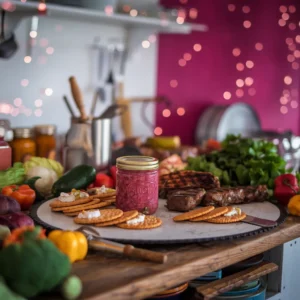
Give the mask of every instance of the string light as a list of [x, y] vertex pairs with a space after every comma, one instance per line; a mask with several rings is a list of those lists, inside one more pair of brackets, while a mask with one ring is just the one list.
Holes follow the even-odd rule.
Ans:
[[230, 100], [231, 98], [231, 93], [227, 91], [223, 93], [223, 96], [225, 100]]
[[258, 51], [262, 51], [263, 49], [263, 44], [261, 43], [256, 43], [255, 45], [255, 49]]
[[243, 63], [237, 63], [236, 65], [236, 69], [239, 71], [243, 71], [244, 69], [245, 68]]
[[189, 53], [185, 53], [183, 56], [183, 57], [186, 61], [190, 61], [192, 59], [192, 55]]
[[282, 105], [286, 105], [288, 102], [289, 101], [287, 97], [283, 96], [280, 98], [280, 102]]
[[180, 64], [178, 65], [182, 67], [186, 66], [186, 62], [187, 63], [185, 59], [179, 59], [178, 64]]
[[36, 38], [38, 34], [37, 31], [30, 31], [30, 33], [29, 34], [31, 38]]
[[138, 15], [138, 11], [135, 9], [131, 9], [129, 14], [131, 15], [129, 16], [136, 17]]
[[[289, 45], [293, 44], [293, 39], [291, 38], [286, 38], [286, 40], [285, 40], [287, 45]], [[300, 36], [299, 35], [299, 37], [300, 37]]]
[[286, 25], [286, 21], [282, 19], [281, 18], [278, 22], [279, 26], [284, 27]]
[[289, 26], [290, 31], [291, 30], [295, 30], [296, 28], [296, 24], [294, 23], [290, 23]]
[[249, 29], [252, 25], [250, 21], [248, 20], [247, 20], [243, 22], [243, 26], [247, 29]]
[[162, 135], [163, 131], [161, 127], [156, 127], [154, 130], [154, 134], [158, 136], [161, 135]]
[[298, 107], [298, 102], [294, 100], [293, 101], [292, 100], [290, 104], [293, 109], [299, 108]]
[[1, 4], [2, 9], [7, 11], [12, 12], [16, 9], [15, 5], [9, 1], [6, 1]]
[[281, 5], [279, 9], [280, 12], [283, 13], [287, 12], [287, 6]]
[[287, 61], [289, 62], [293, 62], [295, 60], [295, 56], [291, 54], [290, 53], [287, 57]]
[[287, 114], [288, 112], [288, 108], [285, 106], [281, 106], [280, 111], [282, 114]]
[[203, 49], [202, 48], [201, 44], [194, 44], [193, 49], [195, 52], [199, 52]]
[[250, 12], [250, 7], [248, 6], [243, 6], [242, 9], [242, 11], [246, 14]]
[[289, 8], [289, 12], [291, 13], [295, 13], [296, 11], [296, 7], [294, 5], [290, 5]]
[[27, 87], [29, 84], [29, 80], [27, 79], [23, 79], [21, 80], [21, 84], [23, 87]]
[[168, 109], [164, 109], [162, 113], [163, 117], [167, 117], [165, 118], [170, 117], [171, 113], [172, 112]]
[[182, 17], [177, 17], [176, 22], [181, 25], [182, 24], [184, 23], [185, 19]]
[[37, 107], [41, 107], [43, 105], [43, 101], [41, 99], [37, 99], [36, 101], [35, 99], [35, 106]]
[[253, 78], [249, 77], [248, 76], [245, 80], [245, 84], [248, 86], [251, 86], [254, 82]]
[[230, 12], [234, 12], [236, 8], [234, 4], [230, 4], [228, 5], [228, 9]]
[[46, 88], [44, 93], [45, 93], [46, 96], [51, 96], [53, 94], [53, 90], [50, 88]]
[[198, 10], [195, 8], [191, 8], [189, 11], [189, 17], [192, 19], [196, 19], [198, 15]]
[[155, 35], [153, 34], [148, 37], [149, 42], [154, 43], [155, 43], [157, 39]]
[[246, 67], [250, 69], [252, 69], [254, 66], [254, 62], [250, 60], [246, 61]]
[[113, 6], [109, 5], [107, 5], [106, 7], [105, 5], [104, 11], [106, 14], [106, 15], [110, 16], [114, 13], [114, 9]]
[[290, 17], [288, 13], [283, 13], [282, 15], [282, 19], [285, 21], [287, 21], [289, 18]]
[[36, 109], [34, 112], [35, 116], [37, 117], [41, 117], [43, 112], [41, 109]]
[[287, 86], [288, 85], [292, 84], [292, 78], [289, 76], [285, 76], [284, 78], [284, 82]]
[[234, 48], [232, 52], [233, 56], [237, 57], [241, 54], [241, 50], [238, 48]]
[[14, 104], [17, 108], [18, 107], [22, 105], [22, 99], [20, 98], [15, 98], [14, 100]]
[[244, 81], [241, 79], [237, 79], [236, 82], [237, 87], [243, 87], [244, 85]]
[[177, 110], [177, 114], [180, 116], [186, 115], [185, 114], [185, 109], [181, 107], [180, 106]]
[[170, 81], [170, 85], [172, 88], [176, 88], [178, 85], [178, 81], [176, 80], [172, 80]]
[[251, 96], [255, 96], [256, 92], [256, 89], [252, 87], [250, 89], [249, 87], [248, 94]]
[[288, 47], [290, 51], [295, 51], [296, 49], [296, 45], [294, 44], [290, 45]]
[[295, 38], [296, 43], [300, 43], [300, 35], [297, 35]]
[[293, 62], [292, 65], [292, 69], [297, 70], [299, 69], [299, 63], [297, 62]]
[[244, 91], [241, 89], [237, 89], [236, 91], [236, 95], [239, 99], [240, 98], [244, 96]]
[[41, 12], [45, 12], [47, 8], [46, 4], [44, 3], [39, 3], [38, 8], [39, 11]]
[[28, 64], [29, 63], [33, 60], [32, 59], [30, 56], [25, 56], [24, 58], [24, 62]]
[[48, 55], [52, 55], [54, 52], [54, 48], [52, 47], [48, 47], [47, 49], [46, 47], [46, 52]]
[[146, 49], [150, 47], [150, 42], [148, 40], [144, 40], [142, 43], [142, 47]]

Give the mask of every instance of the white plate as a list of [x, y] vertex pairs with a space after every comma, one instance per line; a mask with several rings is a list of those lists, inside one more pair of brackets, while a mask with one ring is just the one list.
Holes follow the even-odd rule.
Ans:
[[[101, 237], [108, 239], [134, 243], [178, 243], [197, 242], [211, 240], [223, 239], [253, 234], [263, 230], [258, 226], [250, 225], [242, 222], [229, 224], [216, 224], [201, 222], [175, 222], [171, 219], [179, 213], [169, 211], [164, 206], [167, 200], [159, 200], [159, 208], [155, 215], [162, 219], [163, 223], [161, 227], [148, 230], [127, 230], [116, 227], [104, 227], [100, 228], [94, 227], [101, 235]], [[38, 208], [34, 208], [31, 213], [32, 217], [38, 222], [45, 226], [59, 228], [65, 230], [74, 230], [80, 226], [74, 223], [72, 218], [66, 216], [61, 213], [52, 213], [49, 206], [51, 200], [41, 204]], [[277, 221], [281, 215], [280, 209], [275, 205], [269, 202], [255, 203], [239, 205], [245, 213], [257, 217]]]

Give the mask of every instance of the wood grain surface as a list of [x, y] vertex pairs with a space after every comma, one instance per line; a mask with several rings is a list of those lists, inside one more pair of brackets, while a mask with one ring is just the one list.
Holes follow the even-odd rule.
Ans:
[[143, 261], [133, 260], [114, 255], [103, 254], [98, 252], [90, 253], [85, 260], [74, 264], [73, 271], [82, 279], [84, 286], [83, 294], [81, 299], [99, 300], [104, 299], [125, 300], [144, 299], [167, 289], [211, 272], [215, 271], [266, 251], [291, 240], [300, 237], [300, 218], [290, 217], [284, 223], [272, 231], [255, 236], [236, 240], [187, 245], [150, 247], [156, 251], [161, 251], [168, 254], [168, 261], [164, 264], [159, 264]]

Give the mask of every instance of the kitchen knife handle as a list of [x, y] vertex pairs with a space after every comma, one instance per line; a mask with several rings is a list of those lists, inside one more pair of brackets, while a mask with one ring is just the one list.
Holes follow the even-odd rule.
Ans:
[[125, 245], [123, 252], [124, 256], [125, 256], [133, 258], [137, 258], [146, 260], [158, 263], [166, 263], [167, 259], [167, 255], [162, 253], [148, 250], [137, 248], [131, 245]]
[[85, 111], [83, 98], [82, 94], [75, 77], [73, 76], [72, 75], [69, 79], [72, 94], [79, 111], [82, 120], [86, 120], [87, 118], [86, 112]]

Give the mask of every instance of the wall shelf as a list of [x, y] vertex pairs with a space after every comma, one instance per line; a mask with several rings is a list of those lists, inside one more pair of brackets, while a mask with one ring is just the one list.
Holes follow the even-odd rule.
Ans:
[[[178, 24], [173, 21], [163, 21], [157, 18], [138, 16], [134, 17], [123, 14], [116, 13], [108, 16], [105, 12], [86, 8], [73, 7], [51, 4], [47, 4], [47, 11], [46, 15], [53, 18], [66, 19], [88, 22], [99, 23], [121, 26], [127, 28], [146, 28], [156, 30], [160, 32], [170, 33], [187, 34], [191, 33], [193, 31], [203, 32], [208, 30], [208, 26], [201, 24], [194, 24], [190, 23]], [[16, 0], [10, 0], [9, 2], [16, 6], [14, 12], [22, 15], [22, 12], [25, 16], [32, 15], [39, 15], [37, 2], [32, 2], [28, 1], [24, 3]], [[0, 0], [0, 4], [6, 2], [6, 0]]]

